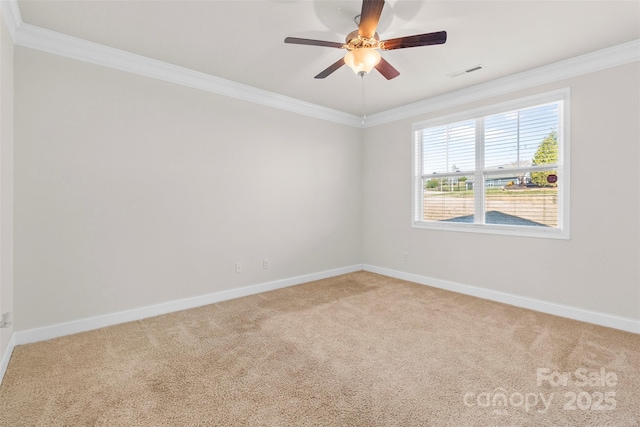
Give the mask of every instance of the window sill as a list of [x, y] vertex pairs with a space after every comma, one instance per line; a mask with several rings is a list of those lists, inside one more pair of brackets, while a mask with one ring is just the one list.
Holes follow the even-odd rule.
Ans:
[[570, 240], [569, 230], [560, 228], [550, 227], [528, 227], [504, 225], [492, 224], [469, 224], [434, 221], [412, 221], [412, 228], [419, 229], [445, 231], [479, 233], [483, 234], [504, 235], [526, 237]]

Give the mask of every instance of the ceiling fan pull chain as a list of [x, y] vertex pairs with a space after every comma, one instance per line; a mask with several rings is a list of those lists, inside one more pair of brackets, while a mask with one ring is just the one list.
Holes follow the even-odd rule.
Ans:
[[362, 119], [361, 123], [363, 128], [366, 120], [365, 103], [365, 74], [361, 74], [362, 86]]

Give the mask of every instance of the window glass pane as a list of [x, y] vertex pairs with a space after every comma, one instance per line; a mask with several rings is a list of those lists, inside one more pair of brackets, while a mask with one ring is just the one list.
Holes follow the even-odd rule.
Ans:
[[[495, 224], [540, 227], [558, 227], [558, 180], [557, 169], [540, 172], [494, 173], [485, 175], [485, 224]], [[536, 179], [538, 183], [532, 182]]]
[[559, 103], [553, 103], [530, 108], [493, 115], [485, 118], [485, 168], [494, 169], [521, 167], [526, 167], [535, 162], [535, 155], [542, 141], [550, 135], [557, 135], [559, 124]]
[[486, 117], [485, 122], [485, 166], [488, 168], [511, 167], [516, 166], [518, 157], [518, 111]]
[[423, 154], [423, 173], [426, 175], [440, 173], [447, 173], [459, 171], [471, 171], [475, 169], [475, 123], [473, 119], [468, 121], [462, 122], [422, 130]]
[[424, 216], [423, 220], [438, 221], [468, 222], [473, 224], [474, 203], [473, 186], [472, 177], [442, 177], [426, 179], [423, 180], [423, 208]]

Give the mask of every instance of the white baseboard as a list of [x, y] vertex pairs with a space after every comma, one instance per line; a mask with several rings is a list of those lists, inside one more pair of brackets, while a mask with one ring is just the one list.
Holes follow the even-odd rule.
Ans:
[[15, 340], [15, 333], [12, 333], [7, 347], [2, 355], [0, 359], [0, 383], [1, 385], [6, 371], [15, 346], [16, 345]]
[[191, 298], [182, 299], [145, 307], [88, 318], [27, 330], [15, 332], [12, 337], [16, 346], [50, 339], [146, 318], [197, 307], [287, 287], [362, 270], [362, 265], [358, 264], [336, 269], [279, 280], [214, 293]]
[[362, 268], [367, 271], [442, 289], [494, 301], [558, 316], [630, 332], [640, 334], [640, 320], [622, 317], [583, 309], [550, 302], [487, 289], [419, 275], [366, 264]]

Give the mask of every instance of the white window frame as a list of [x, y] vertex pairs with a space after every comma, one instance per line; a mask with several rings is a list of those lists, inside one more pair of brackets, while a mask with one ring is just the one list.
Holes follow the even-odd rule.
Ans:
[[[411, 224], [412, 228], [448, 231], [482, 233], [560, 239], [570, 239], [570, 122], [570, 88], [564, 88], [527, 97], [423, 121], [412, 124], [412, 197]], [[557, 172], [558, 176], [558, 227], [537, 227], [495, 224], [465, 223], [423, 220], [423, 184], [421, 132], [423, 129], [475, 119], [476, 123], [476, 182], [485, 182], [477, 179], [490, 169], [484, 170], [484, 137], [483, 120], [476, 120], [493, 115], [537, 106], [562, 100], [562, 107], [559, 112], [559, 147]], [[481, 213], [484, 219], [484, 184], [475, 192], [475, 214]]]

